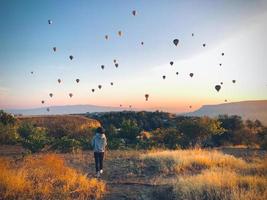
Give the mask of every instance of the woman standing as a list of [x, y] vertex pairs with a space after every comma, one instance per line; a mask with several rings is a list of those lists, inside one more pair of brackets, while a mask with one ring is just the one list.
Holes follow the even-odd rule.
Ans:
[[105, 135], [104, 130], [102, 127], [98, 127], [96, 130], [96, 133], [92, 140], [92, 145], [94, 153], [95, 163], [96, 173], [96, 177], [97, 175], [98, 179], [103, 172], [103, 163], [105, 148], [107, 144], [107, 140]]

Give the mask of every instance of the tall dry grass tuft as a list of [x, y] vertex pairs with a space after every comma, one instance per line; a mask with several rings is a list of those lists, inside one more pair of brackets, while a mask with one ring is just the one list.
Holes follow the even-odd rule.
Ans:
[[228, 170], [222, 169], [215, 169], [211, 170], [204, 170], [201, 174], [194, 176], [184, 176], [178, 179], [177, 183], [174, 187], [174, 191], [176, 195], [176, 199], [183, 199], [198, 200], [202, 199], [229, 200], [238, 200], [242, 199], [247, 200], [263, 200], [267, 199], [267, 181], [266, 177], [256, 176], [244, 176]]
[[47, 154], [47, 155], [27, 157], [17, 168], [13, 168], [12, 163], [7, 160], [1, 160], [0, 171], [5, 173], [0, 173], [0, 196], [6, 199], [99, 199], [103, 194], [105, 190], [105, 184], [97, 179], [89, 179], [75, 170], [65, 165], [64, 160], [57, 155], [53, 154]]
[[239, 169], [241, 170], [246, 168], [248, 166], [244, 160], [236, 158], [233, 156], [224, 154], [220, 152], [213, 150], [191, 149], [193, 150], [185, 150], [163, 151], [159, 151], [151, 152], [141, 155], [141, 157], [144, 161], [149, 163], [152, 162], [159, 166], [159, 170], [167, 171], [172, 171], [178, 173], [185, 172], [190, 172], [197, 173], [202, 170], [211, 168], [215, 167], [219, 167], [233, 169]]

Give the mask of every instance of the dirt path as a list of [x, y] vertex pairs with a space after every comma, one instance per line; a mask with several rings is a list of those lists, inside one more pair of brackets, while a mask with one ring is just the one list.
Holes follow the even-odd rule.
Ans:
[[[105, 158], [104, 165], [104, 172], [101, 179], [106, 182], [107, 186], [107, 192], [103, 199], [106, 200], [115, 200], [126, 199], [131, 200], [166, 199], [171, 199], [168, 194], [171, 194], [171, 189], [168, 185], [166, 180], [162, 181], [163, 179], [158, 175], [156, 176], [152, 174], [145, 172], [142, 167], [142, 163], [138, 157], [141, 152], [129, 151], [131, 152], [123, 151], [115, 151], [111, 152], [108, 152]], [[64, 156], [71, 166], [82, 171], [84, 173], [88, 173], [89, 177], [95, 177], [95, 170], [93, 157], [91, 152], [86, 153], [84, 152], [81, 154], [68, 154]]]

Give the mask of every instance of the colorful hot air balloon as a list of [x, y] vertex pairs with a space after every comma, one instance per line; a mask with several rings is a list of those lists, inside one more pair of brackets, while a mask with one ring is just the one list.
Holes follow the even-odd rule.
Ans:
[[74, 57], [71, 55], [69, 57], [70, 60], [73, 60]]
[[189, 76], [192, 77], [195, 75], [192, 73], [190, 73]]
[[173, 42], [175, 46], [177, 46], [179, 42], [179, 40], [178, 39], [174, 39]]
[[145, 98], [147, 102], [148, 101], [149, 95], [150, 94], [145, 94]]
[[80, 79], [76, 79], [76, 82], [79, 83], [80, 81]]
[[170, 63], [171, 67], [174, 63], [172, 60]]
[[69, 97], [72, 98], [73, 96], [73, 94], [71, 93], [69, 93]]
[[103, 87], [100, 85], [98, 85], [98, 88], [101, 89]]
[[217, 92], [219, 92], [221, 88], [221, 86], [220, 85], [216, 85], [215, 88]]
[[132, 13], [133, 16], [136, 16], [136, 10], [133, 10]]
[[51, 93], [48, 95], [52, 98], [53, 97], [53, 93]]
[[57, 50], [57, 48], [55, 47], [53, 47], [53, 51], [56, 52]]

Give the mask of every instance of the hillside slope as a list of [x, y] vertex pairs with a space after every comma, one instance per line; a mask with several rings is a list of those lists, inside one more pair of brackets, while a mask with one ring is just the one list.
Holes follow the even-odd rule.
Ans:
[[241, 118], [254, 120], [257, 119], [261, 121], [266, 125], [267, 123], [267, 100], [260, 100], [256, 101], [246, 101], [229, 103], [214, 105], [205, 105], [203, 106], [199, 109], [194, 112], [188, 113], [184, 115], [191, 116], [208, 116], [213, 117], [217, 116], [221, 114], [236, 115], [242, 116], [243, 117]]

